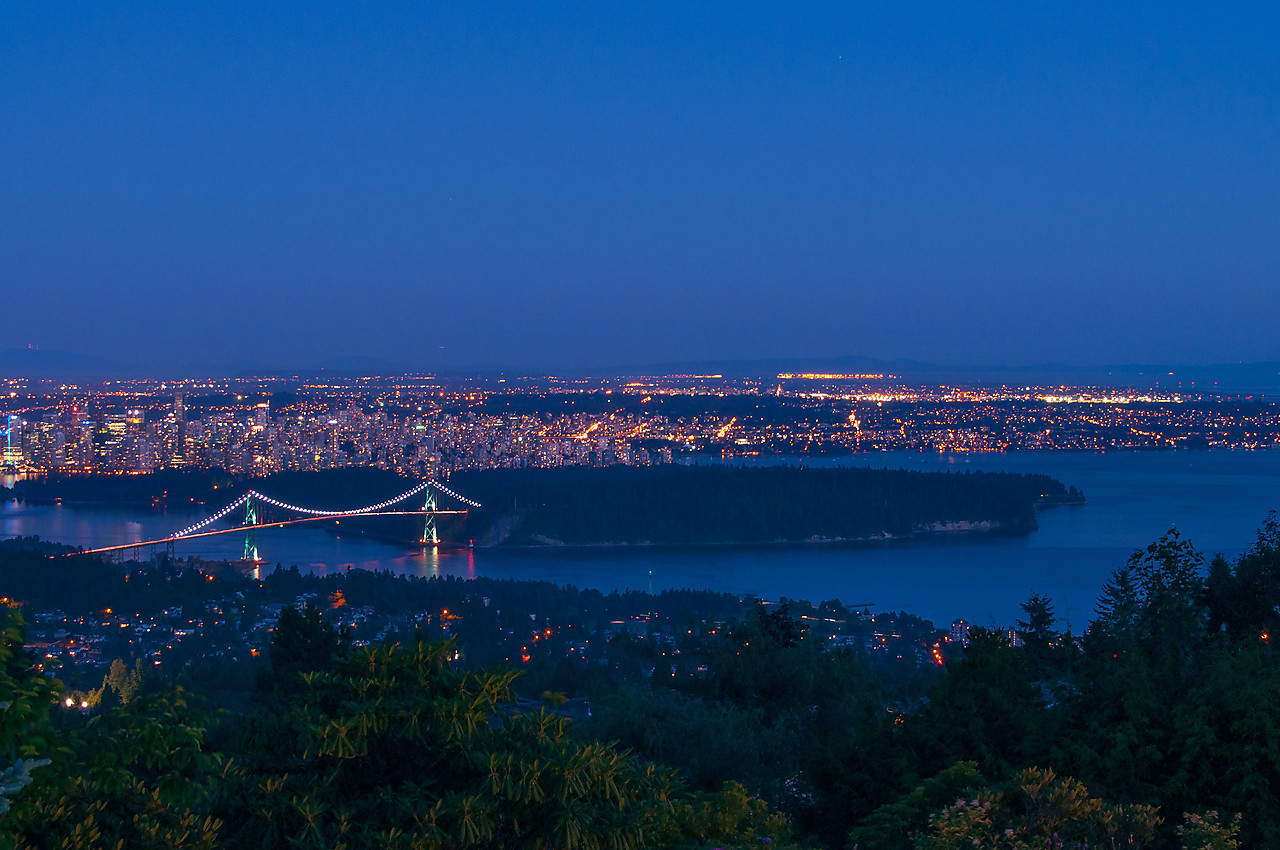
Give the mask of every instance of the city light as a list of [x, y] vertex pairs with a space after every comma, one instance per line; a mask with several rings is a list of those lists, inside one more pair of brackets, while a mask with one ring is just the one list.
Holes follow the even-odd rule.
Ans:
[[[0, 385], [18, 400], [0, 418], [0, 474], [23, 476], [138, 475], [166, 469], [221, 469], [234, 476], [261, 477], [284, 471], [376, 466], [416, 481], [435, 480], [441, 493], [473, 505], [441, 483], [454, 471], [497, 468], [631, 465], [693, 462], [703, 456], [811, 455], [900, 451], [959, 453], [1022, 451], [1105, 451], [1181, 447], [1259, 449], [1280, 443], [1280, 411], [1270, 397], [1217, 395], [1134, 387], [911, 384], [887, 373], [796, 372], [761, 378], [702, 375], [635, 375], [613, 378], [396, 376], [308, 381], [285, 377], [212, 379], [157, 382], [121, 380], [94, 387], [15, 379]], [[241, 500], [178, 532], [193, 535], [245, 505]], [[305, 506], [310, 516], [347, 514]], [[170, 503], [167, 493], [155, 499], [156, 508]]]

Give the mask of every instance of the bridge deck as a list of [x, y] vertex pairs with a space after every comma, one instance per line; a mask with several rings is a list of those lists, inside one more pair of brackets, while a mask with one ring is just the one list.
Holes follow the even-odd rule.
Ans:
[[336, 517], [331, 515], [310, 517], [240, 526], [179, 536], [173, 536], [147, 541], [141, 541], [83, 550], [70, 554], [97, 554], [169, 543], [246, 531], [250, 529], [265, 529], [303, 523], [324, 521], [332, 519], [339, 523], [341, 519], [356, 519], [375, 516], [419, 516], [428, 514], [439, 515], [466, 514], [466, 510], [437, 510], [433, 511], [415, 510], [406, 511], [383, 511]]

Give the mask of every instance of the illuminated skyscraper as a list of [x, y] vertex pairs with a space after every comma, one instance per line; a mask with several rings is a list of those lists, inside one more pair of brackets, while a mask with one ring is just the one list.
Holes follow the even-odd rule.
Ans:
[[5, 465], [17, 467], [22, 463], [22, 420], [15, 415], [10, 415], [6, 418], [3, 442], [0, 446], [0, 450], [3, 450], [3, 456], [0, 456], [0, 465]]

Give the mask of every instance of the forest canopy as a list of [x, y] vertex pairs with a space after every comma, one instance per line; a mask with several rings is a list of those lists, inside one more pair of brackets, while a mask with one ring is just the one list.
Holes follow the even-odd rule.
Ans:
[[1047, 476], [981, 472], [952, 473], [860, 468], [753, 467], [668, 465], [651, 467], [565, 468], [541, 470], [490, 470], [457, 472], [450, 485], [484, 504], [466, 516], [466, 536], [487, 544], [575, 544], [640, 543], [661, 544], [811, 542], [911, 536], [941, 524], [986, 524], [1006, 531], [1035, 529], [1037, 504], [1083, 499], [1078, 492]]

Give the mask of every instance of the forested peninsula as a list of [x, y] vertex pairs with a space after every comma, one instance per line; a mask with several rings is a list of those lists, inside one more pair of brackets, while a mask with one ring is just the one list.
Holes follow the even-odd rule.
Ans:
[[[1083, 493], [1046, 475], [979, 472], [926, 472], [890, 469], [663, 465], [647, 467], [467, 470], [452, 474], [448, 487], [480, 503], [481, 507], [437, 518], [442, 541], [480, 546], [558, 546], [747, 544], [855, 542], [964, 532], [1025, 533], [1035, 529], [1037, 505], [1083, 503]], [[259, 479], [238, 479], [218, 471], [168, 472], [134, 476], [88, 476], [18, 482], [14, 498], [71, 503], [130, 503], [157, 507], [205, 505], [214, 511], [251, 487], [283, 500], [310, 507], [340, 510], [375, 504], [416, 484], [389, 471], [365, 468], [283, 473]], [[420, 518], [386, 517], [359, 521], [364, 533], [390, 539], [416, 539], [421, 533]], [[465, 507], [442, 493], [436, 507], [447, 510]], [[263, 521], [284, 519], [267, 507]], [[420, 501], [403, 505], [410, 510], [423, 507]]]
[[1036, 528], [1036, 504], [1083, 499], [1080, 493], [1047, 476], [973, 472], [941, 473], [861, 468], [678, 466], [466, 471], [455, 474], [449, 484], [485, 505], [466, 516], [466, 529], [477, 545], [583, 545], [638, 544], [665, 545], [857, 541], [959, 531], [1029, 531]]

